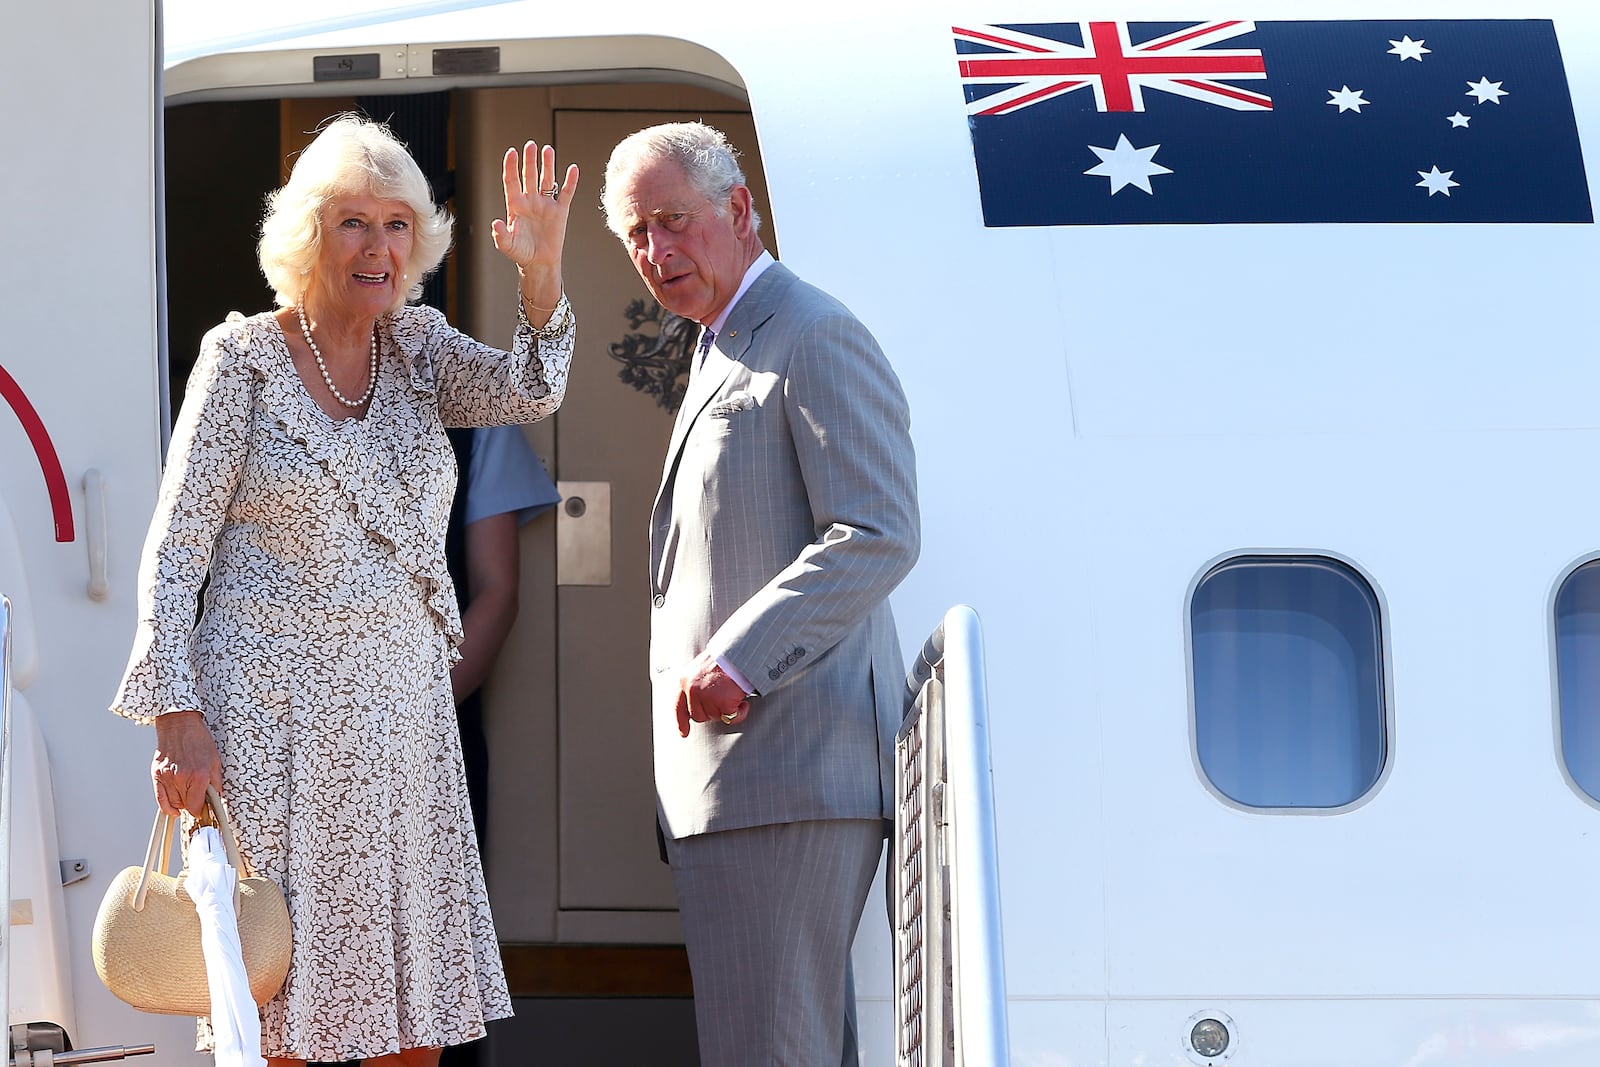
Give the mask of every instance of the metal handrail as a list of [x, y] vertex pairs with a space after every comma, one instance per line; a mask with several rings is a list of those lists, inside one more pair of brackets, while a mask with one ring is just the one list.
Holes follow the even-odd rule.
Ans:
[[9, 1020], [10, 878], [10, 830], [11, 808], [10, 794], [11, 734], [11, 601], [0, 593], [0, 906], [4, 906], [0, 913], [0, 1031], [4, 1030]]
[[1009, 1057], [996, 832], [981, 629], [975, 611], [959, 604], [950, 609], [924, 645], [921, 657], [908, 676], [907, 711], [896, 741], [896, 817], [894, 855], [896, 1054], [898, 1067], [1006, 1067]]

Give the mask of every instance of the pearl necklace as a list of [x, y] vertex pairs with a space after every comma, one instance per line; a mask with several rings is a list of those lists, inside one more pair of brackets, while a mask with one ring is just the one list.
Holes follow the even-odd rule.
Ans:
[[305, 314], [303, 304], [299, 304], [296, 308], [303, 336], [313, 355], [322, 377], [333, 397], [347, 407], [358, 408], [367, 402], [371, 395], [375, 384], [378, 358], [378, 345], [375, 325], [371, 336], [369, 360], [369, 378], [366, 389], [359, 398], [353, 399], [348, 398], [335, 386], [323, 357], [314, 339]]

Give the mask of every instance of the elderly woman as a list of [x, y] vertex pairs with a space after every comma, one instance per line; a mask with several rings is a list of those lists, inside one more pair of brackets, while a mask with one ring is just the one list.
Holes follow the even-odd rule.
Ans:
[[[468, 804], [449, 676], [462, 631], [443, 549], [457, 469], [444, 428], [530, 422], [553, 413], [562, 399], [574, 341], [574, 317], [562, 291], [561, 254], [578, 168], [555, 186], [555, 151], [530, 144], [505, 156], [506, 219], [493, 222], [494, 245], [519, 268], [521, 300], [512, 352], [500, 351], [454, 330], [436, 309], [406, 305], [449, 248], [451, 223], [404, 147], [381, 125], [347, 114], [329, 124], [299, 158], [286, 185], [270, 198], [258, 253], [280, 308], [247, 318], [234, 313], [205, 338], [174, 433], [139, 577], [139, 625], [131, 658], [112, 711], [156, 726], [155, 793], [161, 810], [200, 812], [209, 783], [229, 801], [247, 863], [282, 886], [293, 924], [294, 960], [284, 989], [263, 1009], [263, 1051], [275, 1064], [348, 1059], [429, 1067], [443, 1046], [481, 1037], [485, 1021], [511, 1013]], [[196, 623], [197, 595], [209, 576], [203, 613]]]

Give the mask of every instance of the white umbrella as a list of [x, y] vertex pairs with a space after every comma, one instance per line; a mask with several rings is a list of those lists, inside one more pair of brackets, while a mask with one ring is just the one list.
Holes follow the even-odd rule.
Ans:
[[188, 843], [185, 887], [196, 906], [201, 925], [201, 943], [211, 999], [211, 1019], [217, 1067], [266, 1067], [260, 1052], [261, 1038], [259, 1015], [243, 961], [237, 923], [236, 900], [237, 872], [228, 863], [222, 838], [214, 826], [199, 827]]

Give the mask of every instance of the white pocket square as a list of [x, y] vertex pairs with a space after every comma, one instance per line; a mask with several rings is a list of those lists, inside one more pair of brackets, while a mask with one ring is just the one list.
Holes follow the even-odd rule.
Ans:
[[755, 406], [754, 396], [747, 392], [738, 392], [714, 403], [707, 410], [707, 416], [727, 418], [741, 411], [749, 410]]

